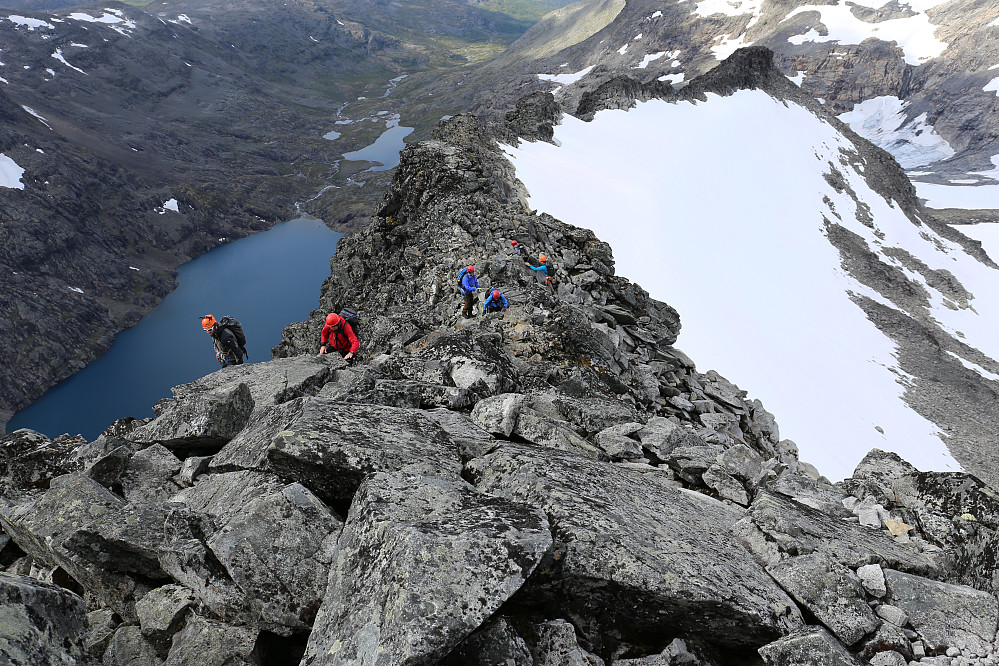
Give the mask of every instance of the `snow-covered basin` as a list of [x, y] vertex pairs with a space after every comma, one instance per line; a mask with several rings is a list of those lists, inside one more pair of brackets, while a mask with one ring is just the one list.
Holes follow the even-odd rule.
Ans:
[[[505, 148], [529, 194], [530, 206], [572, 224], [590, 228], [613, 246], [618, 271], [679, 311], [684, 325], [677, 345], [691, 356], [702, 372], [713, 368], [760, 400], [777, 418], [783, 436], [798, 443], [802, 457], [834, 481], [848, 476], [870, 448], [892, 449], [924, 471], [960, 469], [943, 444], [938, 428], [909, 408], [902, 398], [908, 378], [898, 367], [895, 344], [881, 333], [849, 298], [850, 292], [888, 302], [842, 271], [839, 253], [824, 236], [824, 219], [834, 220], [863, 237], [885, 261], [899, 265], [881, 250], [901, 246], [933, 268], [948, 268], [975, 296], [974, 309], [954, 311], [944, 306], [944, 299], [918, 275], [899, 267], [930, 292], [933, 315], [947, 331], [963, 333], [967, 342], [995, 359], [999, 353], [999, 273], [970, 258], [960, 247], [912, 224], [897, 208], [872, 191], [860, 175], [840, 164], [839, 149], [854, 149], [832, 126], [798, 105], [779, 103], [761, 91], [742, 91], [728, 97], [709, 95], [704, 103], [648, 101], [631, 110], [602, 110], [589, 124], [567, 115], [555, 129], [555, 145], [539, 142]], [[836, 192], [823, 176], [830, 162], [837, 165], [860, 198], [870, 206], [879, 234], [855, 220], [856, 202]], [[828, 196], [841, 221], [822, 200]]]

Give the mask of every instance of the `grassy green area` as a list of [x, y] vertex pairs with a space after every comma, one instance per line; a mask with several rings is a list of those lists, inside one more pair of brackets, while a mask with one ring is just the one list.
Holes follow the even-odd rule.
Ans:
[[573, 3], [576, 0], [485, 0], [479, 3], [472, 0], [469, 5], [480, 7], [524, 21], [535, 22], [551, 11]]

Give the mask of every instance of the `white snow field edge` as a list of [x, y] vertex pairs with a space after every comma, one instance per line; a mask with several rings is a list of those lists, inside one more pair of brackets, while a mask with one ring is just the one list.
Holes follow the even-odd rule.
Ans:
[[[901, 397], [910, 378], [897, 367], [896, 345], [868, 320], [849, 294], [865, 295], [895, 307], [842, 271], [839, 253], [824, 236], [824, 217], [863, 237], [873, 251], [917, 282], [931, 295], [931, 313], [943, 327], [994, 359], [999, 355], [999, 272], [988, 268], [925, 226], [914, 226], [896, 206], [872, 191], [857, 170], [844, 165], [840, 150], [855, 154], [855, 147], [830, 124], [797, 105], [780, 103], [761, 91], [742, 91], [728, 97], [709, 95], [705, 103], [648, 101], [631, 110], [604, 110], [588, 123], [567, 115], [555, 129], [555, 145], [539, 142], [504, 148], [529, 192], [530, 206], [567, 222], [589, 228], [614, 248], [618, 270], [679, 311], [684, 326], [677, 344], [697, 362], [699, 370], [715, 369], [760, 400], [777, 418], [782, 436], [796, 441], [802, 456], [833, 481], [847, 477], [872, 447], [894, 451], [922, 470], [960, 470], [944, 445], [938, 427], [909, 408]], [[900, 246], [932, 268], [950, 270], [975, 297], [971, 308], [951, 310], [942, 294], [882, 251]], [[835, 191], [822, 175], [834, 164], [860, 199], [870, 207], [875, 230], [856, 221], [857, 202]]]

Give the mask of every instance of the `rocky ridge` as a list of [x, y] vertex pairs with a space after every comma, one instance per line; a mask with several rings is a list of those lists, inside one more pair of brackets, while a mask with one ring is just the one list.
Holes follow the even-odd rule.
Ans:
[[[375, 223], [341, 242], [311, 319], [288, 326], [272, 361], [227, 368], [176, 389], [148, 421], [118, 420], [93, 442], [21, 431], [0, 439], [3, 616], [34, 619], [11, 626], [8, 659], [25, 663], [182, 664], [570, 664], [644, 665], [997, 664], [999, 496], [971, 474], [920, 472], [894, 454], [873, 450], [846, 481], [833, 485], [799, 457], [764, 406], [715, 372], [702, 373], [674, 344], [681, 323], [675, 311], [616, 273], [610, 248], [587, 231], [527, 210], [491, 131], [468, 114], [441, 123], [432, 140], [408, 147]], [[343, 305], [362, 311], [363, 358], [356, 364], [316, 353], [321, 317]], [[502, 287], [512, 306], [503, 314], [461, 318], [454, 275], [474, 263], [482, 283]], [[554, 259], [556, 285], [538, 283], [508, 242]], [[545, 99], [533, 99], [512, 112], [510, 123], [544, 132]]]

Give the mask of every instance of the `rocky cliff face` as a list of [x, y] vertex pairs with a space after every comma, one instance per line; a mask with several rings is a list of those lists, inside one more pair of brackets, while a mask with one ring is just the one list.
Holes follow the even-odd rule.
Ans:
[[[465, 114], [440, 124], [434, 139], [408, 148], [375, 224], [343, 240], [310, 320], [289, 325], [272, 361], [227, 368], [176, 389], [149, 421], [121, 420], [93, 442], [21, 431], [0, 439], [0, 589], [8, 639], [0, 654], [15, 663], [189, 664], [646, 664], [744, 665], [839, 664], [989, 664], [997, 660], [999, 496], [973, 475], [920, 472], [894, 455], [873, 450], [842, 484], [832, 485], [798, 457], [794, 443], [781, 438], [773, 415], [715, 372], [703, 373], [673, 344], [680, 325], [677, 313], [616, 273], [610, 248], [586, 231], [524, 209], [502, 154], [479, 121]], [[316, 356], [321, 317], [339, 306], [353, 306], [363, 314], [363, 358], [351, 366], [335, 355]], [[454, 282], [458, 267], [474, 263], [482, 283], [501, 287], [512, 304], [506, 312], [462, 319]], [[508, 241], [553, 258], [556, 286], [538, 282]], [[537, 99], [521, 104], [510, 123], [543, 129], [550, 106]]]

